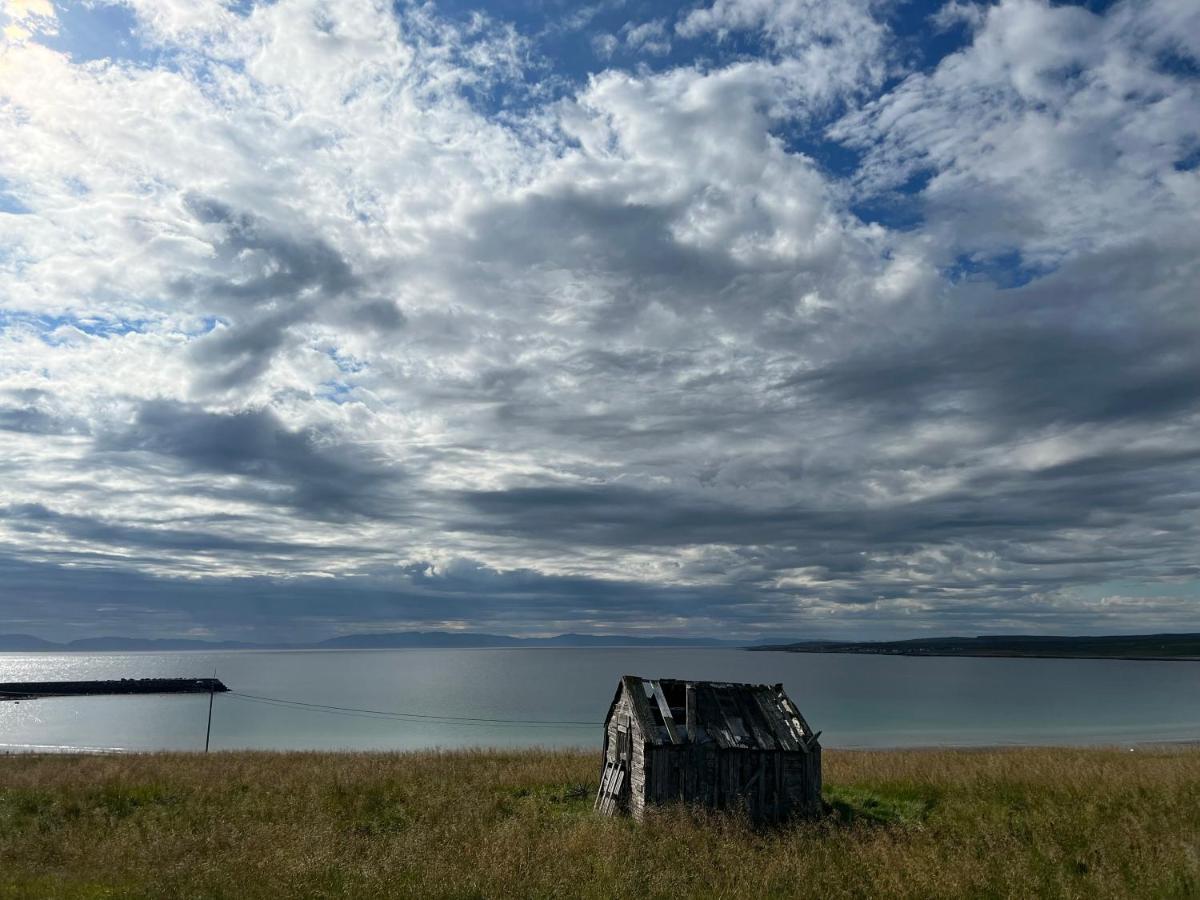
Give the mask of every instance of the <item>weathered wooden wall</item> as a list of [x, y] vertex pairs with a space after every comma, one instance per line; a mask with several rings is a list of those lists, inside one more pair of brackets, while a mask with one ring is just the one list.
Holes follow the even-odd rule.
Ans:
[[622, 727], [628, 729], [630, 750], [626, 775], [627, 794], [621, 807], [640, 818], [646, 799], [645, 789], [646, 779], [644, 736], [637, 718], [633, 713], [631, 697], [622, 692], [607, 723], [604, 742], [604, 762], [620, 763], [620, 731]]
[[[619, 763], [625, 770], [620, 800], [609, 811], [625, 810], [640, 820], [648, 806], [682, 801], [720, 809], [743, 809], [756, 822], [779, 822], [795, 816], [816, 815], [821, 811], [821, 761], [819, 744], [812, 740], [808, 750], [723, 747], [699, 734], [694, 717], [687, 719], [685, 743], [656, 745], [655, 741], [666, 740], [661, 734], [648, 739], [641, 723], [655, 721], [649, 701], [641, 690], [619, 690], [605, 728], [603, 777], [605, 767]], [[786, 746], [786, 741], [776, 741], [768, 735], [756, 735], [760, 745]], [[693, 713], [695, 697], [687, 696], [688, 714]], [[719, 711], [712, 711], [709, 722], [720, 721]], [[628, 742], [621, 741], [622, 729], [628, 734]]]
[[783, 774], [786, 793], [793, 809], [796, 813], [804, 815], [818, 815], [822, 808], [821, 792], [822, 788], [821, 757], [821, 747], [817, 745], [808, 753], [791, 753], [783, 754]]
[[[722, 750], [711, 745], [645, 747], [644, 797], [646, 806], [681, 801], [721, 809], [744, 809], [753, 821], [776, 822], [800, 815], [816, 815], [821, 809], [820, 749], [815, 747], [810, 753], [734, 749]], [[631, 806], [631, 811], [640, 816], [642, 809]]]

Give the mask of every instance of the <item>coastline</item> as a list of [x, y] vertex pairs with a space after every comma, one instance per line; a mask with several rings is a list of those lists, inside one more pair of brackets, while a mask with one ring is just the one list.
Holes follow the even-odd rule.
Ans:
[[765, 647], [748, 646], [740, 649], [753, 652], [776, 652], [787, 653], [899, 657], [963, 658], [1010, 659], [1100, 660], [1160, 662], [1200, 662], [1200, 656], [1105, 655], [1091, 654], [1041, 654], [1006, 652], [931, 652], [889, 650], [792, 648], [779, 646]]

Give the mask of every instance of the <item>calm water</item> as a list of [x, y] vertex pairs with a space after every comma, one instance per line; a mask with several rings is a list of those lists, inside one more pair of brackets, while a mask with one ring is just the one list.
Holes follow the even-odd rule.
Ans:
[[[235, 691], [289, 700], [410, 713], [503, 719], [600, 722], [621, 674], [773, 683], [782, 681], [827, 746], [986, 745], [1011, 743], [1130, 744], [1151, 741], [1200, 740], [1200, 663], [1163, 662], [886, 657], [749, 652], [733, 650], [559, 649], [500, 649], [492, 650], [443, 650], [84, 654], [0, 654], [0, 681], [163, 676], [211, 676], [214, 670]], [[273, 705], [227, 695], [215, 696], [212, 742], [214, 748], [305, 748], [398, 749], [479, 745], [598, 745], [602, 732], [598, 726], [529, 726], [402, 721]], [[179, 695], [163, 697], [102, 697], [0, 702], [0, 749], [54, 748], [202, 749], [208, 696]]]

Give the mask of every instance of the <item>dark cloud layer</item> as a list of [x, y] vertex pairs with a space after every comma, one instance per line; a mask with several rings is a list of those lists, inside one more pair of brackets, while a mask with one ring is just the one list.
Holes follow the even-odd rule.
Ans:
[[179, 476], [208, 473], [237, 476], [247, 492], [294, 507], [298, 512], [315, 518], [352, 516], [401, 517], [405, 510], [390, 503], [396, 497], [392, 489], [403, 478], [400, 469], [375, 462], [354, 447], [340, 443], [335, 435], [323, 435], [312, 429], [289, 430], [269, 409], [253, 409], [230, 413], [213, 413], [200, 407], [164, 401], [142, 404], [130, 426], [104, 435], [96, 444], [100, 453], [139, 455], [146, 459], [164, 458]]
[[210, 311], [219, 309], [226, 323], [195, 343], [193, 350], [200, 389], [224, 391], [260, 377], [288, 342], [288, 329], [319, 317], [336, 320], [344, 326], [388, 333], [403, 326], [404, 316], [394, 303], [375, 296], [364, 296], [367, 286], [344, 257], [318, 235], [298, 239], [250, 214], [210, 198], [188, 196], [184, 204], [198, 223], [216, 228], [215, 261], [221, 274], [188, 277], [175, 283], [175, 292], [183, 300]]

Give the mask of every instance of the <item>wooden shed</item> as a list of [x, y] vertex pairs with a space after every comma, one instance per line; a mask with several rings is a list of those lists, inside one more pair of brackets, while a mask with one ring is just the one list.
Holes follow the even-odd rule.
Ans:
[[821, 810], [821, 750], [817, 737], [781, 686], [663, 679], [653, 680], [627, 675], [622, 677], [605, 722], [603, 769], [595, 807], [601, 814], [629, 813], [640, 820], [647, 806], [682, 801], [720, 809], [744, 809], [755, 822], [779, 822], [796, 815], [816, 815]]

